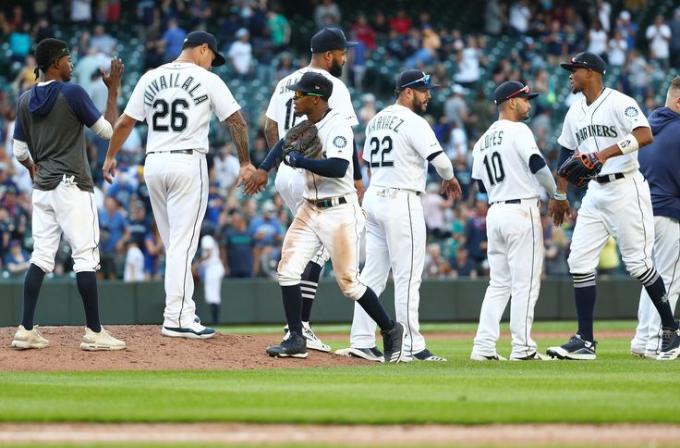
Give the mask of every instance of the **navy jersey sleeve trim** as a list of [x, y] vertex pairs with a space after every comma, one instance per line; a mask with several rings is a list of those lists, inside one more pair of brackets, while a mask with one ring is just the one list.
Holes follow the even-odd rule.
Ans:
[[352, 159], [354, 175], [354, 180], [362, 180], [362, 175], [361, 168], [358, 156], [357, 145], [356, 147], [356, 143], [353, 139], [353, 155]]
[[532, 154], [529, 160], [529, 166], [532, 173], [533, 175], [546, 165], [544, 158], [537, 154]]
[[62, 88], [61, 91], [75, 115], [82, 123], [88, 127], [91, 127], [102, 115], [96, 107], [87, 93], [81, 86], [71, 83], [65, 83]]
[[567, 148], [562, 146], [560, 150], [560, 152], [558, 162], [558, 166], [562, 166], [563, 163], [571, 157], [574, 152], [573, 150]]

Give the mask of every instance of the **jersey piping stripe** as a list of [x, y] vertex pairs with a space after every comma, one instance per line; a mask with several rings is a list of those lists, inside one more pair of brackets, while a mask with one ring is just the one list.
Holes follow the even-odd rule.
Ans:
[[409, 222], [411, 249], [410, 267], [407, 294], [407, 302], [406, 306], [407, 314], [406, 322], [408, 329], [410, 341], [410, 354], [413, 355], [413, 333], [411, 330], [410, 310], [411, 286], [413, 270], [414, 254], [414, 250], [413, 229], [411, 211], [410, 203], [410, 199], [411, 195], [406, 195], [409, 220]]
[[182, 302], [179, 315], [178, 322], [178, 326], [182, 329], [182, 321], [181, 319], [186, 296], [186, 281], [189, 259], [189, 253], [193, 244], [194, 237], [196, 234], [196, 227], [200, 216], [201, 204], [203, 200], [203, 173], [202, 166], [203, 158], [197, 158], [199, 165], [200, 191], [199, 189], [199, 202], [195, 220], [192, 231], [192, 235], [190, 239], [189, 245], [187, 249], [185, 261], [185, 269], [183, 281], [183, 285]]
[[[360, 208], [357, 212], [357, 204], [353, 205], [355, 216], [355, 224], [356, 246], [357, 262], [359, 257], [361, 240], [360, 239], [360, 232], [358, 228], [358, 218], [359, 214], [364, 213]], [[355, 277], [357, 282], [361, 285], [365, 286], [368, 290], [368, 286], [361, 282], [359, 278], [359, 273], [357, 267], [357, 272]]]
[[[528, 291], [527, 306], [525, 314], [525, 344], [529, 345], [528, 344], [529, 340], [529, 312], [531, 305], [531, 292], [533, 288], [534, 272], [535, 255], [536, 247], [536, 239], [534, 221], [533, 214], [533, 210], [530, 206], [530, 209], [529, 207], [531, 224], [532, 232], [532, 250], [531, 269], [529, 289]], [[525, 354], [526, 353], [527, 357], [529, 354], [529, 350], [527, 346]]]
[[[604, 104], [609, 95], [611, 94], [612, 90], [609, 90], [606, 96], [602, 98], [602, 100], [595, 108], [591, 114], [591, 125], [594, 125], [593, 120], [595, 113], [602, 104]], [[597, 142], [597, 138], [594, 137], [593, 139], [598, 150], [599, 151], [600, 150], [599, 146]]]
[[98, 265], [94, 266], [95, 272], [100, 266], [100, 258], [98, 250], [99, 246], [97, 235], [99, 231], [99, 227], [96, 218], [96, 207], [94, 204], [94, 193], [87, 193], [90, 200], [90, 206], [92, 213], [93, 235], [93, 241], [95, 245], [92, 251], [93, 258], [97, 260], [97, 264]]
[[635, 186], [636, 192], [636, 197], [641, 216], [641, 221], [643, 229], [643, 236], [645, 244], [643, 246], [644, 262], [646, 269], [651, 269], [647, 265], [648, 256], [646, 252], [647, 244], [647, 235], [646, 228], [644, 222], [644, 214], [641, 206], [640, 199], [640, 195], [636, 179], [633, 177], [632, 179]]
[[[676, 273], [678, 265], [678, 261], [680, 261], [680, 251], [679, 249], [676, 259], [674, 263], [673, 271], [670, 282], [667, 289], [667, 294], [669, 294], [672, 290], [674, 282], [676, 278]], [[676, 226], [677, 230], [678, 230], [677, 245], [680, 248], [680, 222], [678, 222]], [[657, 338], [657, 343], [656, 352], [660, 352], [661, 346], [661, 338]]]

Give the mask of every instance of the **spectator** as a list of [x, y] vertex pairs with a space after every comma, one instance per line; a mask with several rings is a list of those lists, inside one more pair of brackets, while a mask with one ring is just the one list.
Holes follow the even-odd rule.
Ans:
[[44, 39], [54, 37], [54, 33], [47, 18], [45, 17], [40, 17], [36, 26], [34, 30], [34, 36], [35, 42], [39, 42]]
[[607, 54], [607, 33], [602, 27], [599, 21], [595, 21], [594, 25], [590, 30], [588, 36], [588, 44], [587, 51], [595, 54], [602, 57], [606, 60]]
[[601, 0], [597, 0], [596, 4], [597, 12], [597, 18], [601, 25], [603, 30], [607, 33], [609, 33], [611, 29], [611, 24], [610, 20], [611, 12], [611, 6], [608, 1]]
[[212, 228], [216, 228], [219, 223], [219, 219], [224, 207], [224, 201], [223, 197], [219, 192], [219, 183], [212, 181], [209, 185], [208, 201], [204, 218], [204, 224], [208, 225]]
[[187, 34], [185, 30], [179, 27], [176, 18], [171, 18], [168, 23], [168, 26], [162, 37], [164, 51], [163, 62], [169, 62], [175, 59], [181, 52], [184, 41]]
[[447, 154], [451, 159], [467, 159], [468, 153], [468, 145], [467, 136], [464, 128], [459, 126], [457, 122], [453, 121], [451, 124], [451, 129], [449, 139], [449, 146]]
[[424, 65], [429, 65], [436, 61], [437, 51], [441, 45], [440, 39], [436, 32], [429, 26], [423, 29], [422, 34], [421, 47], [412, 55], [406, 60], [405, 65], [408, 68], [413, 68], [420, 67]]
[[608, 61], [609, 65], [614, 66], [621, 66], [625, 63], [626, 53], [628, 48], [626, 40], [623, 37], [620, 30], [618, 29], [614, 31], [613, 38], [609, 40], [608, 47]]
[[85, 90], [89, 92], [93, 73], [101, 68], [105, 71], [108, 71], [110, 63], [110, 59], [106, 57], [103, 53], [99, 53], [95, 48], [89, 48], [85, 56], [80, 58], [74, 68], [73, 73], [75, 79]]
[[390, 30], [395, 32], [400, 35], [404, 35], [408, 34], [411, 29], [411, 21], [407, 14], [405, 10], [399, 9], [395, 17], [389, 19], [389, 26]]
[[488, 0], [486, 4], [484, 17], [485, 31], [489, 34], [496, 36], [500, 35], [503, 29], [503, 11], [498, 0]]
[[105, 209], [99, 212], [100, 234], [100, 246], [99, 244], [101, 263], [101, 274], [104, 279], [113, 279], [117, 278], [118, 255], [121, 248], [120, 244], [127, 225], [126, 219], [121, 211], [119, 203], [112, 197], [105, 198]]
[[212, 15], [212, 11], [209, 4], [204, 0], [192, 0], [188, 8], [189, 10], [190, 23], [191, 29], [196, 29], [203, 25]]
[[482, 195], [476, 199], [474, 214], [473, 218], [468, 221], [466, 231], [467, 248], [471, 257], [476, 263], [480, 263], [486, 259], [487, 242], [486, 225], [486, 213], [488, 208], [485, 195]]
[[277, 258], [278, 254], [276, 248], [280, 248], [281, 243], [285, 232], [275, 213], [275, 205], [270, 201], [266, 201], [262, 207], [262, 215], [254, 217], [250, 224], [248, 230], [253, 237], [255, 244], [253, 255], [254, 259], [253, 271], [256, 276], [262, 273], [266, 275], [273, 273], [271, 263]]
[[390, 26], [384, 13], [380, 10], [378, 10], [372, 22], [372, 29], [376, 31], [376, 36], [380, 38], [384, 38], [388, 36], [390, 32]]
[[646, 31], [646, 37], [649, 42], [650, 58], [658, 62], [664, 69], [668, 69], [669, 65], [669, 46], [671, 39], [671, 31], [668, 25], [664, 24], [664, 19], [662, 15], [657, 15], [654, 24], [650, 25], [649, 26]]
[[429, 278], [443, 278], [450, 274], [450, 267], [447, 261], [441, 256], [441, 249], [439, 245], [435, 243], [427, 244], [424, 266], [424, 271]]
[[126, 253], [123, 278], [124, 282], [140, 282], [145, 280], [146, 278], [144, 270], [145, 261], [142, 251], [136, 243], [132, 241], [128, 241], [126, 245]]
[[149, 231], [145, 237], [144, 244], [144, 270], [146, 279], [157, 280], [161, 280], [160, 269], [161, 256], [164, 252], [164, 247], [156, 225], [155, 221], [152, 221]]
[[616, 273], [620, 265], [620, 261], [617, 249], [617, 244], [614, 238], [610, 236], [604, 246], [600, 254], [598, 268], [598, 275], [611, 275]]
[[472, 87], [476, 84], [480, 77], [480, 66], [481, 52], [479, 48], [477, 39], [473, 36], [469, 36], [466, 47], [462, 50], [457, 51], [456, 56], [456, 61], [458, 65], [458, 73], [454, 76], [454, 80], [465, 87]]
[[88, 23], [92, 21], [92, 0], [71, 0], [71, 21], [75, 23], [82, 24]]
[[366, 71], [367, 55], [366, 57], [367, 50], [363, 42], [357, 42], [351, 49], [349, 55], [351, 66], [352, 79], [354, 87], [360, 90], [363, 90], [363, 81]]
[[451, 273], [454, 278], [466, 277], [475, 278], [477, 277], [476, 267], [474, 261], [469, 256], [467, 249], [460, 247], [453, 258], [449, 260], [451, 267]]
[[447, 100], [444, 107], [444, 112], [448, 122], [451, 123], [455, 123], [460, 128], [462, 128], [468, 120], [468, 108], [463, 96], [466, 90], [461, 86], [456, 84], [453, 87], [451, 96]]
[[434, 182], [427, 185], [426, 192], [422, 200], [423, 212], [425, 219], [427, 232], [433, 235], [436, 239], [446, 238], [448, 235], [444, 220], [444, 210], [450, 207], [452, 202], [443, 198], [439, 192], [440, 190], [439, 184]]
[[619, 15], [617, 22], [617, 28], [621, 33], [622, 37], [626, 39], [628, 49], [632, 49], [635, 48], [635, 43], [637, 31], [637, 24], [631, 20], [631, 14], [626, 10], [622, 10]]
[[254, 261], [253, 257], [254, 241], [252, 234], [247, 229], [247, 224], [243, 216], [237, 212], [231, 213], [231, 225], [224, 230], [222, 237], [222, 244], [224, 248], [224, 256], [223, 263], [226, 267], [226, 275], [232, 278], [249, 278], [253, 276], [253, 271]]
[[633, 49], [627, 54], [628, 58], [628, 62], [626, 66], [626, 72], [632, 91], [632, 96], [639, 98], [644, 97], [644, 93], [651, 81], [651, 77], [652, 69], [645, 59], [643, 55], [639, 53], [636, 49]]
[[9, 244], [9, 253], [5, 256], [4, 263], [5, 268], [11, 276], [16, 277], [22, 276], [26, 272], [30, 266], [30, 256], [21, 246], [20, 242], [16, 240], [12, 240]]
[[515, 1], [510, 7], [509, 12], [509, 18], [508, 20], [511, 31], [514, 35], [525, 35], [529, 28], [529, 24], [531, 17], [531, 11], [528, 6], [529, 4], [528, 0]]
[[106, 110], [106, 106], [108, 97], [108, 89], [102, 79], [102, 72], [97, 68], [91, 75], [89, 86], [87, 92], [91, 98], [96, 108], [102, 113]]
[[359, 111], [358, 116], [360, 123], [366, 124], [377, 114], [376, 103], [376, 99], [374, 95], [370, 93], [365, 93], [361, 98], [363, 104]]
[[13, 88], [15, 92], [19, 95], [37, 83], [37, 79], [35, 75], [36, 61], [33, 55], [29, 54], [25, 59], [25, 65], [19, 72], [13, 83]]
[[366, 16], [362, 13], [360, 13], [357, 18], [356, 22], [352, 26], [351, 33], [358, 42], [362, 42], [367, 49], [372, 50], [376, 49], [376, 33], [368, 22]]
[[246, 78], [250, 75], [252, 60], [252, 47], [249, 41], [249, 33], [247, 29], [242, 28], [236, 33], [237, 40], [233, 42], [228, 52], [228, 56], [238, 76], [242, 78]]
[[675, 9], [673, 19], [670, 23], [669, 27], [671, 31], [670, 54], [671, 58], [670, 62], [675, 69], [680, 69], [680, 7]]
[[314, 14], [314, 19], [318, 29], [329, 26], [336, 26], [340, 24], [341, 20], [341, 13], [338, 5], [333, 2], [333, 0], [323, 0], [321, 4], [317, 5]]
[[214, 160], [214, 165], [215, 177], [219, 185], [220, 189], [227, 191], [229, 193], [234, 187], [238, 178], [240, 166], [238, 159], [234, 154], [234, 146], [231, 142], [223, 146], [219, 154]]
[[102, 53], [109, 56], [113, 54], [118, 41], [106, 33], [103, 25], [97, 25], [94, 30], [94, 33], [90, 40], [89, 45], [90, 48], [94, 49], [95, 52]]
[[9, 37], [9, 46], [11, 54], [11, 58], [12, 62], [24, 62], [32, 47], [32, 39], [30, 33], [30, 24], [26, 23], [21, 26], [21, 27], [14, 30]]
[[565, 48], [564, 37], [559, 20], [552, 20], [549, 31], [542, 39], [545, 46], [550, 65], [556, 65], [559, 61], [563, 54], [567, 52]]
[[278, 6], [267, 12], [267, 27], [269, 32], [271, 44], [274, 52], [279, 53], [288, 49], [289, 41], [290, 43], [291, 28], [289, 23], [285, 16], [281, 12]]

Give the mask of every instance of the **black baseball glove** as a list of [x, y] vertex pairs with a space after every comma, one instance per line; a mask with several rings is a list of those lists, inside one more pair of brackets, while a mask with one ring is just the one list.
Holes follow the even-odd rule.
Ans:
[[583, 186], [592, 179], [598, 176], [602, 168], [603, 164], [599, 159], [595, 153], [574, 153], [571, 157], [562, 164], [558, 171], [558, 175], [565, 178], [571, 183], [579, 187]]
[[318, 129], [311, 121], [305, 120], [292, 128], [287, 132], [284, 138], [284, 161], [286, 155], [294, 151], [298, 152], [303, 156], [310, 159], [320, 159], [322, 154], [322, 144], [318, 136]]

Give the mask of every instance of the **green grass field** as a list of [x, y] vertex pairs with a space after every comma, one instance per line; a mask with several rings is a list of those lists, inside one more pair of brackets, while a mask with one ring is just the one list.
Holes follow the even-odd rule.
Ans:
[[[476, 363], [468, 360], [471, 340], [430, 340], [431, 351], [449, 358], [449, 363], [414, 363], [394, 365], [367, 364], [349, 368], [304, 368], [304, 360], [299, 361], [301, 368], [239, 371], [84, 372], [40, 373], [0, 373], [0, 422], [152, 422], [365, 423], [381, 424], [406, 423], [480, 424], [485, 423], [556, 422], [592, 423], [625, 422], [680, 423], [679, 383], [680, 362], [656, 362], [634, 358], [628, 354], [628, 338], [600, 340], [597, 362], [524, 362]], [[278, 326], [227, 328], [228, 332], [281, 334]], [[424, 331], [473, 331], [475, 325], [426, 325]], [[599, 322], [595, 330], [633, 330], [634, 322]], [[573, 331], [573, 322], [535, 325], [535, 331]], [[564, 340], [538, 338], [541, 350]], [[347, 331], [349, 327], [319, 327], [317, 333]], [[499, 353], [508, 355], [507, 329], [499, 346]], [[335, 349], [346, 345], [345, 337], [328, 340]]]

